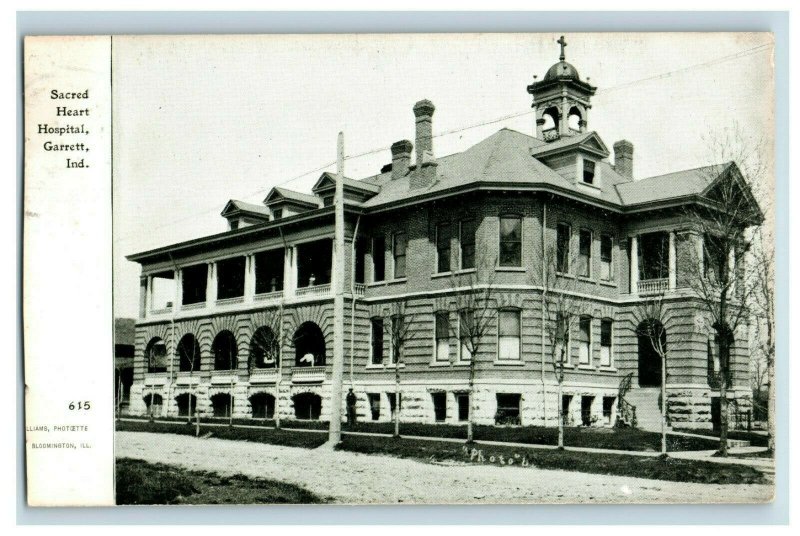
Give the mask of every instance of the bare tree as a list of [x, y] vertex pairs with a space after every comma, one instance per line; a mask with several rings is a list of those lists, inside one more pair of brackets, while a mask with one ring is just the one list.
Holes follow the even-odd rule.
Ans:
[[[193, 378], [194, 371], [200, 367], [201, 359], [199, 344], [194, 334], [191, 334], [191, 344], [187, 346], [188, 334], [183, 336], [178, 344], [177, 351], [179, 359], [179, 371], [186, 371], [185, 368], [188, 368], [189, 376], [188, 411], [187, 422], [190, 423], [194, 415], [195, 421], [195, 435], [199, 437], [200, 427], [200, 420], [199, 411], [197, 407], [196, 387]], [[192, 406], [194, 400], [194, 413]]]
[[663, 291], [644, 298], [634, 312], [634, 320], [636, 324], [636, 334], [646, 339], [660, 359], [661, 365], [661, 382], [660, 398], [661, 420], [661, 452], [662, 456], [667, 456], [667, 398], [666, 394], [667, 372], [667, 360], [668, 356], [667, 347], [666, 327], [667, 317]]
[[712, 153], [726, 158], [725, 163], [705, 169], [703, 180], [709, 185], [708, 192], [686, 208], [686, 220], [691, 230], [697, 233], [700, 247], [694, 249], [688, 268], [688, 284], [709, 315], [719, 350], [719, 371], [717, 375], [720, 405], [720, 443], [718, 455], [727, 456], [727, 441], [729, 424], [728, 391], [732, 381], [731, 356], [737, 332], [749, 319], [751, 299], [756, 288], [752, 274], [745, 266], [753, 226], [760, 225], [764, 218], [749, 185], [764, 178], [765, 169], [758, 157], [760, 147], [749, 145], [739, 129], [733, 128], [709, 140]]
[[[770, 452], [774, 453], [775, 447], [775, 394], [774, 390], [775, 372], [775, 319], [774, 315], [775, 299], [774, 291], [775, 273], [775, 253], [771, 236], [766, 232], [756, 232], [754, 238], [752, 252], [754, 280], [753, 307], [757, 348], [755, 363], [756, 377], [755, 384], [760, 396], [761, 386], [766, 382], [767, 388], [767, 405], [766, 410], [768, 422], [768, 447]], [[757, 403], [762, 403], [759, 395]]]
[[[468, 379], [468, 399], [467, 442], [471, 443], [474, 439], [473, 420], [475, 368], [481, 343], [493, 320], [497, 316], [493, 301], [495, 265], [496, 259], [488, 260], [482, 255], [476, 271], [465, 273], [461, 272], [451, 276], [451, 286], [454, 292], [455, 310], [458, 316], [457, 324], [451, 325], [451, 330], [458, 345], [459, 360], [469, 360]], [[481, 282], [479, 274], [488, 274], [486, 281]]]
[[410, 329], [416, 315], [407, 313], [407, 300], [400, 300], [391, 303], [385, 310], [384, 329], [389, 337], [390, 347], [390, 356], [395, 372], [394, 413], [394, 437], [400, 437], [401, 375], [403, 349], [406, 343], [413, 338], [414, 332]]
[[[288, 331], [283, 329], [284, 315], [282, 302], [277, 308], [264, 310], [258, 318], [259, 325], [251, 339], [248, 361], [248, 373], [251, 374], [256, 370], [263, 368], [273, 368], [277, 369], [276, 389], [280, 387], [281, 372], [283, 361], [282, 353], [284, 345], [293, 346], [294, 342]], [[274, 410], [275, 427], [279, 429], [281, 425], [279, 402], [280, 398], [276, 391]], [[266, 331], [261, 329], [266, 327]]]
[[558, 410], [558, 448], [564, 449], [564, 423], [566, 416], [563, 404], [563, 384], [565, 377], [566, 368], [570, 366], [570, 351], [571, 335], [578, 323], [581, 315], [585, 310], [585, 299], [576, 292], [577, 281], [575, 277], [569, 274], [570, 268], [575, 262], [575, 257], [570, 255], [569, 249], [560, 249], [556, 246], [546, 247], [542, 260], [541, 280], [542, 294], [542, 309], [544, 324], [543, 328], [549, 341], [550, 359], [557, 384]]

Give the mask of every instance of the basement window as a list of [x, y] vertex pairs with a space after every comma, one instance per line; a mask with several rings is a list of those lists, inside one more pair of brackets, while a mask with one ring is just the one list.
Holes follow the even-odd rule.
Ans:
[[369, 393], [368, 396], [370, 411], [371, 421], [378, 421], [380, 418], [380, 399], [381, 397], [379, 393]]
[[446, 392], [435, 392], [431, 394], [434, 410], [435, 422], [444, 422], [446, 419]]
[[501, 425], [520, 425], [520, 408], [521, 394], [515, 393], [496, 393], [497, 403], [497, 412], [495, 416], [495, 423]]
[[594, 184], [595, 180], [595, 162], [588, 160], [583, 160], [583, 182], [587, 184]]

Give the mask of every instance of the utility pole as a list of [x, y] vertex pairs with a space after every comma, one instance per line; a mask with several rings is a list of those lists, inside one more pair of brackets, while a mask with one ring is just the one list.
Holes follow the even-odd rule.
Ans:
[[337, 143], [337, 172], [335, 190], [335, 228], [333, 256], [334, 262], [333, 270], [334, 304], [334, 341], [331, 386], [331, 403], [328, 445], [332, 447], [341, 442], [342, 392], [344, 361], [344, 279], [345, 275], [344, 216], [343, 182], [344, 178], [344, 146], [343, 133], [339, 131]]

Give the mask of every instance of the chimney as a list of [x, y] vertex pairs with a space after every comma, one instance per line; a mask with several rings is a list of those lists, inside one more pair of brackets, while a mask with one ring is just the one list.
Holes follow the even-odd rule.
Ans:
[[432, 141], [432, 116], [435, 110], [433, 103], [428, 100], [423, 100], [416, 103], [413, 109], [416, 120], [416, 167], [410, 181], [410, 188], [420, 188], [429, 186], [435, 181], [437, 163], [434, 157]]
[[614, 156], [614, 167], [617, 173], [625, 177], [632, 179], [633, 177], [633, 144], [626, 140], [620, 140], [613, 144]]
[[409, 169], [411, 162], [411, 153], [414, 145], [408, 140], [402, 140], [394, 143], [391, 146], [392, 162], [391, 168], [392, 172], [392, 180], [405, 176]]

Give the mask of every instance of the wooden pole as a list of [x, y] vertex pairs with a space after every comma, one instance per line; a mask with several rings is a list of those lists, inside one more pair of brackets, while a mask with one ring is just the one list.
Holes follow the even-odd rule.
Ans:
[[344, 289], [345, 267], [344, 218], [343, 184], [344, 174], [344, 146], [343, 133], [339, 132], [337, 143], [337, 170], [335, 190], [335, 231], [333, 255], [334, 262], [333, 273], [334, 301], [334, 341], [331, 383], [329, 435], [328, 445], [333, 446], [341, 442], [342, 394], [342, 389], [344, 366]]

